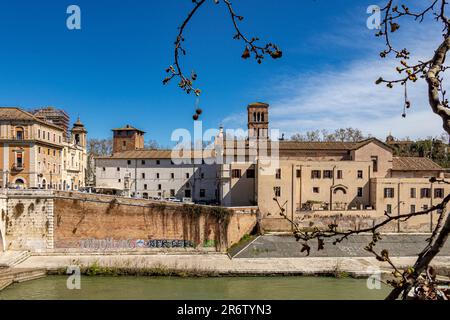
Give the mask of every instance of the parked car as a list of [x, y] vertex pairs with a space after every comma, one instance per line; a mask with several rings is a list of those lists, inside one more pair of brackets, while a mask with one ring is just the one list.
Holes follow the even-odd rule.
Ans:
[[182, 202], [188, 204], [194, 204], [194, 201], [193, 203], [192, 198], [183, 198]]
[[94, 189], [93, 187], [80, 187], [78, 191], [80, 192], [87, 193], [92, 193], [94, 192], [93, 188]]
[[180, 202], [182, 201], [174, 197], [170, 197], [166, 199], [167, 201], [172, 202]]

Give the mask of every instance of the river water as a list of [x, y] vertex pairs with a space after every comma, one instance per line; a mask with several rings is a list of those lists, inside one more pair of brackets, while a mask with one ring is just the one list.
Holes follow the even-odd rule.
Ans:
[[0, 292], [0, 299], [25, 299], [29, 300], [38, 299], [62, 299], [67, 300], [90, 299], [126, 299], [149, 300], [161, 299], [168, 300], [185, 300], [202, 299], [215, 300], [222, 299], [227, 300], [279, 299], [288, 300], [317, 299], [321, 300], [338, 299], [382, 299], [389, 293], [389, 288], [383, 284], [380, 289], [369, 290], [366, 280], [346, 278], [341, 279], [322, 277], [252, 277], [196, 278], [160, 277], [96, 277], [81, 276], [81, 290], [69, 290], [66, 285], [67, 277], [63, 276], [48, 276], [48, 277], [28, 282], [13, 285]]

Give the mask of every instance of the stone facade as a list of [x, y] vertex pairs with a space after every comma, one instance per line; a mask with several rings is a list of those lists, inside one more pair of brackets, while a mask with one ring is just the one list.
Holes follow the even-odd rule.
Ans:
[[21, 250], [44, 251], [53, 249], [53, 194], [51, 191], [31, 190], [26, 191], [18, 190], [8, 190], [6, 193], [0, 194], [0, 200], [3, 228], [2, 233], [5, 250]]

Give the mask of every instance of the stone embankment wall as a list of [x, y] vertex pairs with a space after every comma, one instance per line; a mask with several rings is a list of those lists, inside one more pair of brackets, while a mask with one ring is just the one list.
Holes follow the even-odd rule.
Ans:
[[1, 214], [0, 223], [0, 231], [3, 242], [3, 248], [6, 250], [24, 250], [43, 251], [53, 249], [53, 193], [46, 191], [36, 190], [24, 191], [8, 190], [7, 193], [0, 194], [0, 210]]
[[178, 250], [182, 249], [208, 251], [223, 251], [240, 240], [244, 235], [251, 232], [256, 224], [256, 208], [226, 209], [214, 207], [186, 205], [89, 194], [35, 190], [26, 191], [16, 190], [8, 190], [0, 194], [0, 249], [13, 250], [29, 250], [37, 252], [52, 251], [82, 251], [87, 250], [101, 252], [107, 250], [146, 250], [150, 249], [171, 250]]
[[[329, 225], [334, 224], [338, 226], [338, 230], [342, 231], [353, 230], [359, 230], [369, 228], [386, 220], [387, 216], [375, 210], [334, 211], [307, 211], [295, 213], [293, 219], [301, 228], [312, 228], [316, 227], [322, 229], [327, 229]], [[435, 211], [433, 214], [428, 214], [411, 218], [405, 221], [393, 221], [387, 224], [380, 229], [381, 232], [390, 233], [430, 233], [436, 225], [438, 219], [438, 215]], [[290, 231], [293, 227], [287, 220], [280, 217], [269, 218], [262, 221], [262, 228], [266, 231]], [[392, 216], [397, 215], [393, 212]]]

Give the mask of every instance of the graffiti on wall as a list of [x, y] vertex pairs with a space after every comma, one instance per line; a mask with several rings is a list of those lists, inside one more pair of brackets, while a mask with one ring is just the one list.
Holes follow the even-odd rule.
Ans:
[[133, 240], [115, 240], [110, 238], [108, 239], [101, 239], [103, 240], [96, 239], [80, 240], [80, 247], [83, 249], [106, 250], [109, 249], [125, 249], [166, 248], [191, 248], [195, 246], [191, 241], [185, 240], [145, 240], [141, 239]]

